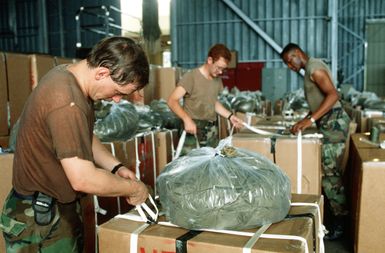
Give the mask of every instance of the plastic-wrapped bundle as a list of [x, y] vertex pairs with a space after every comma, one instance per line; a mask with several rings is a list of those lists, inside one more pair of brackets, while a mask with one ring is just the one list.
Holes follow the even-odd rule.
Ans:
[[102, 101], [95, 105], [95, 115], [97, 119], [95, 123], [94, 130], [94, 134], [98, 136], [101, 141], [117, 141], [121, 140], [124, 141], [130, 138], [135, 134], [138, 127], [139, 118], [135, 108], [131, 103], [125, 100], [121, 100], [119, 103], [104, 101]]
[[284, 96], [285, 103], [284, 106], [283, 111], [289, 110], [291, 109], [295, 111], [305, 110], [308, 111], [309, 107], [307, 102], [305, 98], [304, 91], [303, 89], [298, 89], [298, 90], [286, 93]]
[[136, 110], [138, 113], [139, 117], [139, 121], [138, 125], [139, 125], [137, 132], [143, 132], [148, 131], [152, 129], [156, 129], [161, 127], [162, 125], [162, 118], [160, 114], [151, 110], [151, 108], [147, 105], [135, 105]]
[[180, 119], [175, 113], [171, 111], [167, 104], [165, 100], [161, 99], [162, 100], [153, 100], [150, 105], [152, 111], [156, 112], [157, 113], [161, 116], [162, 120], [162, 126], [163, 128], [172, 129], [178, 129], [182, 126], [182, 121]]
[[220, 145], [215, 149], [208, 147], [193, 150], [186, 156], [181, 157], [168, 164], [157, 180], [157, 187], [162, 207], [167, 217], [172, 223], [188, 229], [200, 229], [204, 228], [217, 229], [246, 229], [280, 221], [287, 215], [290, 207], [290, 182], [288, 177], [274, 164], [262, 155], [245, 150], [228, 146], [229, 139], [221, 140]]

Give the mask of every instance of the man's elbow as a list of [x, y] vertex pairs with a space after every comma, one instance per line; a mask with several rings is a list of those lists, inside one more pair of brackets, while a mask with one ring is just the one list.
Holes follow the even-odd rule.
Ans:
[[85, 179], [79, 178], [81, 179], [72, 180], [70, 181], [71, 187], [72, 187], [74, 191], [81, 192], [83, 192], [88, 193], [88, 192], [87, 188], [88, 184]]
[[167, 101], [167, 104], [172, 111], [173, 109], [175, 104], [175, 100], [171, 97], [169, 97]]

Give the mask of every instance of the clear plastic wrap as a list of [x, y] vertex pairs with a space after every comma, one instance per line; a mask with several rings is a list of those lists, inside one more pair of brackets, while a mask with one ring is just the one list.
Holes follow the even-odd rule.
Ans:
[[152, 129], [159, 129], [162, 125], [162, 118], [160, 114], [151, 110], [150, 106], [146, 105], [135, 105], [135, 108], [138, 113], [139, 117], [139, 120], [137, 132], [146, 132], [151, 130]]
[[171, 110], [168, 106], [165, 100], [161, 99], [162, 100], [153, 100], [150, 105], [152, 111], [153, 111], [159, 114], [162, 120], [162, 128], [173, 129], [178, 129], [182, 126], [182, 122], [178, 116], [173, 112]]
[[280, 221], [286, 216], [290, 208], [290, 182], [286, 174], [268, 159], [259, 154], [242, 149], [229, 146], [229, 139], [224, 139], [216, 149], [208, 147], [193, 150], [188, 154], [175, 160], [167, 165], [157, 180], [157, 187], [163, 210], [170, 221], [175, 224], [188, 229], [200, 229], [204, 228], [217, 229], [246, 229]]
[[262, 106], [263, 102], [265, 99], [260, 91], [239, 91], [235, 86], [230, 93], [226, 87], [220, 95], [219, 99], [221, 103], [226, 109], [237, 112], [248, 113], [260, 113], [263, 111]]
[[95, 112], [96, 120], [94, 128], [94, 134], [99, 137], [101, 141], [124, 141], [132, 137], [136, 132], [138, 128], [139, 117], [137, 112], [134, 106], [129, 102], [125, 100], [121, 100], [119, 103], [104, 101], [98, 102], [95, 106]]

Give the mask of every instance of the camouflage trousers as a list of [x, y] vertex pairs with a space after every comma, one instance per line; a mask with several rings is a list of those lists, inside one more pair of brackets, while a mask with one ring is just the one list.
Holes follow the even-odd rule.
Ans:
[[81, 219], [81, 209], [78, 200], [68, 204], [64, 204], [58, 203], [53, 206], [56, 210], [55, 215], [51, 223], [45, 226], [38, 225], [34, 219], [34, 211], [32, 207], [32, 196], [23, 196], [12, 190], [6, 200], [1, 214], [0, 227], [3, 232], [6, 245], [6, 253], [13, 253], [33, 252], [46, 253], [60, 253], [83, 252], [83, 227]]
[[195, 123], [197, 127], [197, 134], [196, 138], [195, 136], [191, 134], [187, 134], [183, 148], [181, 152], [181, 156], [185, 155], [193, 149], [197, 148], [197, 141], [199, 142], [199, 146], [202, 147], [214, 147], [214, 148], [218, 145], [219, 141], [219, 137], [218, 128], [216, 122], [211, 122], [204, 120], [194, 120]]
[[323, 135], [322, 156], [322, 164], [323, 172], [322, 185], [323, 191], [330, 204], [331, 212], [335, 216], [347, 214], [346, 199], [345, 190], [342, 179], [343, 173], [342, 163], [345, 147], [346, 139], [348, 135], [350, 118], [342, 108], [336, 108], [324, 115], [317, 123], [318, 128]]

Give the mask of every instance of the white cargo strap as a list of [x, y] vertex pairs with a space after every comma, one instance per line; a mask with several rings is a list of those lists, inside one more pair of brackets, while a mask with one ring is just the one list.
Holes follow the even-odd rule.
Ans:
[[135, 153], [136, 157], [135, 170], [136, 178], [139, 179], [140, 179], [140, 163], [141, 163], [139, 159], [138, 144], [138, 137], [135, 137]]
[[298, 194], [302, 193], [302, 134], [301, 130], [300, 130], [297, 135], [297, 192]]
[[111, 152], [114, 157], [115, 157], [115, 150], [114, 143], [112, 142], [110, 142]]
[[263, 233], [269, 228], [271, 224], [267, 224], [258, 229], [245, 245], [242, 252], [245, 253], [251, 253], [251, 250], [254, 245]]
[[136, 253], [138, 250], [138, 237], [140, 233], [144, 231], [147, 227], [151, 225], [152, 224], [145, 223], [143, 224], [131, 233], [130, 240], [130, 253]]
[[101, 208], [98, 202], [98, 199], [96, 195], [93, 195], [94, 201], [94, 207], [95, 213], [98, 213], [102, 215], [106, 215], [107, 211], [105, 209]]
[[232, 126], [231, 122], [229, 121], [231, 120], [227, 120], [226, 119], [227, 129], [230, 133], [230, 130]]
[[167, 130], [170, 132], [171, 140], [171, 148], [172, 160], [174, 160], [175, 154], [174, 140], [173, 135], [173, 131], [171, 130]]
[[320, 248], [319, 253], [324, 253], [325, 251], [324, 241], [323, 239], [325, 234], [325, 230], [326, 230], [321, 220], [321, 214], [319, 205], [315, 203], [296, 202], [294, 202], [290, 204], [292, 205], [290, 206], [308, 206], [315, 207], [317, 211], [316, 218], [317, 219], [316, 221], [318, 224], [318, 228], [317, 235], [319, 239], [320, 244], [319, 246]]
[[[309, 251], [307, 241], [305, 238], [298, 236], [287, 235], [273, 234], [264, 234], [262, 233], [258, 238], [275, 239], [292, 240], [299, 241], [301, 242], [305, 249], [305, 253], [309, 253]], [[201, 231], [219, 233], [235, 235], [251, 237], [253, 237], [258, 231], [256, 233], [250, 232], [227, 230], [203, 229], [202, 229], [198, 230]], [[128, 213], [129, 214], [118, 215], [114, 217], [116, 218], [120, 218], [138, 222], [147, 222], [142, 219], [142, 217], [137, 215]], [[165, 226], [174, 227], [180, 227], [168, 222], [158, 222], [157, 224]], [[131, 241], [131, 245], [135, 243], [136, 247], [135, 249], [131, 248], [131, 249], [130, 253], [136, 253], [137, 251], [137, 242], [138, 238], [137, 236], [140, 232], [135, 236], [136, 243]], [[149, 224], [146, 223], [146, 228]], [[137, 232], [138, 229], [133, 232]]]
[[[149, 198], [150, 202], [155, 210], [155, 212], [145, 203], [140, 204], [142, 205], [138, 205], [137, 204], [136, 209], [144, 222], [152, 223], [156, 223], [158, 221], [159, 211], [151, 195], [149, 195], [148, 200]], [[145, 213], [145, 212], [149, 215], [152, 220], [151, 221]]]
[[198, 139], [197, 134], [194, 134], [194, 135], [196, 142], [196, 147], [197, 149], [200, 148], [199, 140]]
[[251, 126], [248, 124], [244, 122], [242, 124], [248, 129], [253, 132], [259, 134], [263, 135], [276, 136], [281, 136], [283, 135], [279, 134], [263, 130], [260, 129], [255, 127]]
[[174, 159], [177, 159], [179, 157], [183, 147], [185, 141], [186, 135], [186, 131], [183, 131], [180, 137], [176, 151], [176, 153]]
[[[179, 158], [179, 157], [184, 145], [186, 137], [186, 133], [187, 134], [185, 130], [182, 133], [180, 138], [178, 144], [176, 152], [174, 159], [174, 160], [178, 158]], [[196, 133], [194, 136], [196, 140], [196, 148], [200, 148], [199, 142]]]
[[152, 145], [153, 161], [153, 169], [154, 185], [154, 190], [155, 196], [157, 193], [156, 182], [157, 174], [157, 170], [156, 157], [156, 153], [155, 138], [154, 133], [152, 130], [151, 132]]
[[292, 240], [299, 241], [304, 245], [305, 253], [309, 253], [309, 249], [308, 246], [307, 241], [305, 238], [298, 236], [289, 235], [271, 234], [263, 234], [259, 237], [262, 238], [271, 239], [275, 239]]

